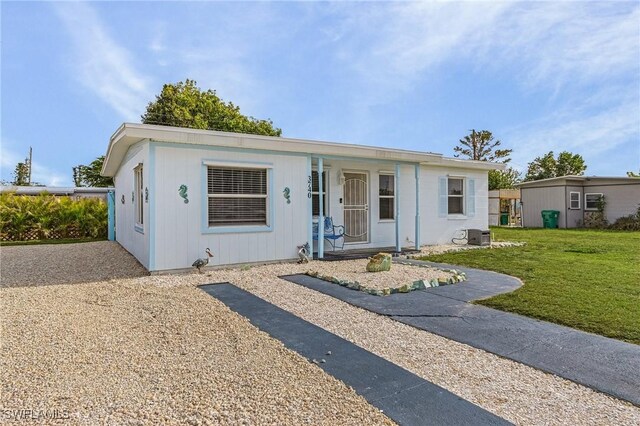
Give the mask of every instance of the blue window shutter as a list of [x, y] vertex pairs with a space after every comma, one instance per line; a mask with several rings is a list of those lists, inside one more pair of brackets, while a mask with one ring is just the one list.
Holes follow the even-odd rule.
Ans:
[[475, 179], [467, 179], [467, 216], [472, 218], [475, 214]]
[[439, 177], [438, 195], [439, 193], [438, 214], [439, 217], [446, 217], [448, 212], [448, 208], [447, 185], [447, 177], [442, 177]]

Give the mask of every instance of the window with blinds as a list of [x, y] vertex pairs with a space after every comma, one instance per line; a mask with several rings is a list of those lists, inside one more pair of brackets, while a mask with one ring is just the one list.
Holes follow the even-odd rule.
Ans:
[[245, 225], [267, 225], [267, 169], [228, 168], [209, 166], [207, 171], [208, 215], [208, 223], [210, 227]]

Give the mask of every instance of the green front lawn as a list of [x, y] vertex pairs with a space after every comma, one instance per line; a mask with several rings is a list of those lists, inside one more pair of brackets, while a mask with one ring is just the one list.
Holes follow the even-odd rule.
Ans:
[[498, 249], [474, 250], [424, 257], [425, 260], [448, 263], [495, 271], [518, 277], [524, 282], [524, 286], [514, 292], [493, 297], [476, 303], [495, 308], [561, 324], [571, 327], [630, 342], [640, 345], [640, 232], [583, 230], [521, 229], [492, 228], [492, 233], [497, 241], [526, 241], [526, 246]]

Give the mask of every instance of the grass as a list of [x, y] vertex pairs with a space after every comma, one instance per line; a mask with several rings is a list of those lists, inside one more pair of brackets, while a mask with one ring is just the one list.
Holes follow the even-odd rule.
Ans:
[[18, 241], [0, 241], [0, 246], [12, 246], [33, 245], [56, 244], [62, 244], [79, 243], [101, 241], [105, 241], [105, 238], [77, 238], [73, 239], [52, 239], [40, 240]]
[[486, 306], [548, 321], [640, 345], [640, 232], [585, 230], [525, 229], [492, 228], [496, 240], [523, 241], [528, 243], [522, 247], [485, 250], [472, 250], [425, 257], [426, 260], [462, 265], [504, 273], [520, 278], [525, 284], [516, 291], [475, 302]]

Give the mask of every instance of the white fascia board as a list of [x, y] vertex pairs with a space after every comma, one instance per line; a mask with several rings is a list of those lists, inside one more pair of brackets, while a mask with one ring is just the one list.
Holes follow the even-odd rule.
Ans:
[[483, 161], [470, 160], [466, 160], [444, 157], [438, 162], [422, 162], [421, 165], [432, 167], [455, 168], [491, 171], [489, 170], [502, 170], [506, 169], [506, 164]]
[[141, 140], [147, 139], [152, 141], [196, 145], [265, 150], [293, 153], [302, 153], [318, 156], [325, 156], [352, 157], [360, 159], [382, 160], [404, 162], [408, 163], [441, 164], [446, 166], [479, 169], [498, 169], [505, 166], [492, 163], [443, 158], [441, 154], [360, 145], [266, 136], [234, 133], [143, 124], [123, 123], [111, 137], [102, 171], [103, 176], [114, 176], [129, 146]]

